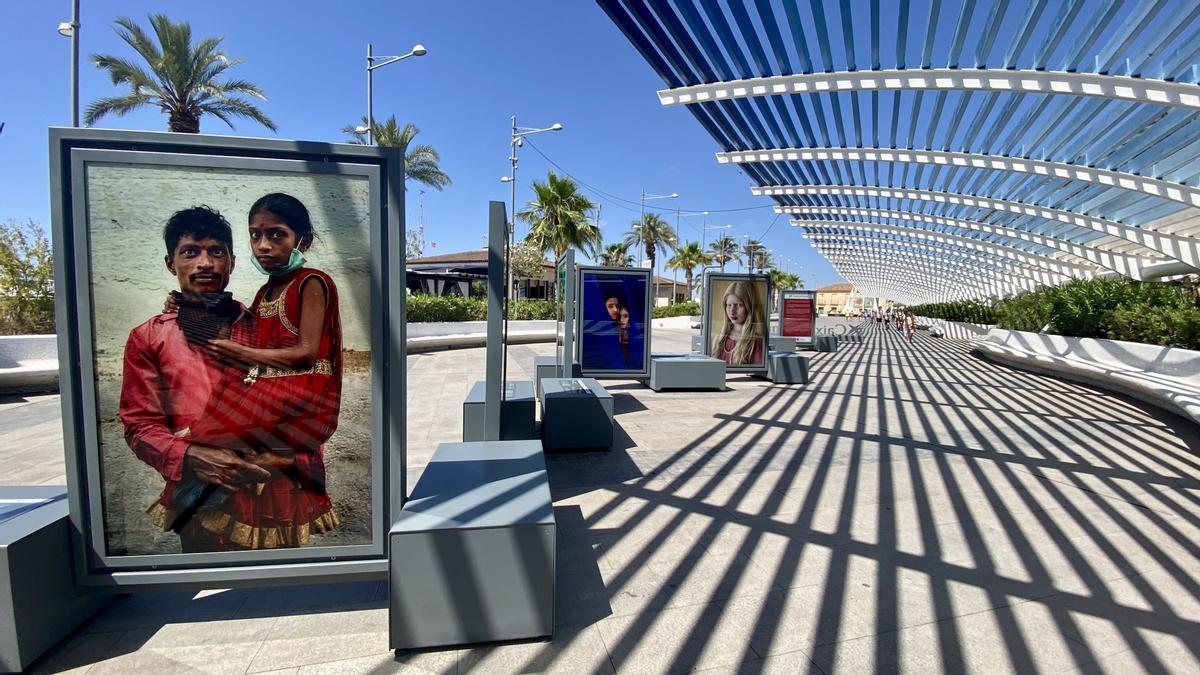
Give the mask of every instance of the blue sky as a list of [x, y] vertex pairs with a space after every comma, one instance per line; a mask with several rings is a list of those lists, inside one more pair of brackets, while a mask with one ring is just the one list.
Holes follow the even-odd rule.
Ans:
[[[606, 194], [584, 189], [601, 207], [605, 241], [619, 240], [638, 217], [638, 194], [679, 193], [679, 199], [647, 202], [674, 223], [676, 206], [685, 212], [709, 210], [708, 226], [731, 224], [725, 232], [759, 238], [802, 273], [809, 288], [838, 281], [837, 273], [782, 218], [776, 219], [769, 200], [750, 195], [750, 181], [735, 167], [716, 164], [716, 145], [686, 109], [661, 107], [655, 93], [663, 84], [595, 3], [585, 0], [336, 3], [305, 1], [179, 3], [81, 0], [81, 109], [95, 98], [120, 93], [87, 58], [99, 52], [133, 58], [134, 54], [112, 31], [114, 17], [128, 16], [146, 25], [146, 15], [157, 10], [192, 24], [194, 36], [224, 36], [224, 50], [245, 62], [230, 72], [259, 84], [269, 97], [261, 106], [280, 128], [277, 134], [246, 120], [231, 130], [215, 118], [202, 119], [202, 132], [306, 140], [342, 141], [339, 129], [366, 114], [365, 46], [371, 41], [376, 54], [402, 54], [420, 42], [430, 53], [376, 70], [374, 116], [413, 122], [422, 130], [418, 139], [436, 147], [454, 184], [442, 192], [425, 190], [424, 215], [427, 239], [437, 243], [434, 254], [479, 247], [486, 228], [487, 201], [509, 199], [509, 189], [498, 178], [507, 174], [510, 115], [524, 127], [563, 123], [564, 131], [537, 135], [519, 152], [518, 207], [530, 199], [529, 182], [554, 168], [538, 150], [579, 181]], [[0, 220], [31, 219], [50, 227], [46, 127], [70, 125], [70, 40], [56, 34], [57, 23], [70, 19], [70, 0], [10, 4], [0, 25], [0, 86], [5, 93], [0, 103]], [[147, 108], [127, 116], [103, 118], [98, 127], [164, 131], [166, 116]], [[681, 239], [699, 240], [703, 216], [681, 219]], [[408, 227], [417, 226], [419, 185], [409, 184]]]

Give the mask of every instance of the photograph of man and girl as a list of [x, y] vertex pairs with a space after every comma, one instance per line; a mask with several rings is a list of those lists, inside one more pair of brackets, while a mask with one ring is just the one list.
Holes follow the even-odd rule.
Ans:
[[709, 279], [709, 290], [706, 316], [709, 355], [723, 360], [732, 367], [765, 367], [764, 355], [766, 351], [766, 307], [768, 291], [768, 281], [764, 278], [753, 278], [733, 279], [714, 276]]
[[581, 274], [580, 295], [580, 310], [582, 321], [580, 336], [581, 369], [585, 373], [620, 375], [622, 370], [632, 374], [645, 372], [647, 361], [647, 313], [646, 295], [649, 280], [647, 273], [638, 271], [625, 272], [595, 271], [584, 269]]
[[[199, 200], [175, 211], [157, 225], [158, 269], [175, 277], [170, 287], [164, 274], [154, 275], [157, 284], [137, 283], [130, 293], [158, 295], [158, 311], [134, 317], [123, 346], [119, 380], [111, 382], [113, 366], [101, 339], [98, 354], [106, 547], [109, 555], [259, 550], [370, 542], [370, 353], [344, 348], [341, 289], [370, 281], [341, 274], [347, 266], [317, 253], [339, 228], [322, 228], [302, 199], [285, 192], [261, 193], [245, 207], [219, 210]], [[232, 279], [250, 276], [258, 288], [244, 295], [229, 291]], [[93, 254], [94, 286], [112, 271]], [[98, 317], [111, 293], [100, 293], [95, 304]], [[98, 203], [89, 215], [92, 224], [105, 207]], [[154, 225], [145, 221], [140, 233], [148, 237]], [[92, 229], [93, 242], [106, 235]]]

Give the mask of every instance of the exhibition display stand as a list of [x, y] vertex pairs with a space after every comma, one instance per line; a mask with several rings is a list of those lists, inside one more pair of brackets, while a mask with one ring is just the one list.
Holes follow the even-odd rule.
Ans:
[[776, 351], [780, 352], [795, 351], [797, 338], [777, 335], [771, 335], [769, 338], [769, 343], [768, 347], [769, 351]]
[[[542, 385], [542, 380], [548, 378], [555, 378], [565, 376], [560, 373], [559, 356], [535, 356], [535, 385], [537, 398], [540, 404], [543, 398]], [[579, 377], [581, 376], [579, 363], [575, 362], [565, 377]]]
[[541, 383], [543, 393], [542, 406], [544, 412], [542, 426], [542, 438], [546, 450], [593, 448], [608, 448], [612, 445], [614, 434], [614, 412], [612, 395], [594, 378], [546, 378]]
[[[526, 380], [510, 381], [505, 384], [505, 394], [500, 407], [500, 433], [499, 440], [528, 440], [537, 438], [535, 415], [535, 400], [534, 383]], [[485, 441], [486, 395], [486, 382], [476, 381], [463, 404], [463, 441]]]
[[112, 595], [76, 587], [66, 489], [62, 486], [16, 487], [0, 487], [0, 672], [20, 672], [43, 653], [114, 599]]
[[723, 391], [725, 389], [726, 363], [720, 359], [700, 354], [651, 354], [650, 377], [642, 382], [655, 391], [662, 391], [668, 389], [707, 389]]
[[777, 352], [773, 351], [768, 353], [767, 362], [767, 370], [766, 377], [776, 384], [808, 384], [809, 361], [808, 357], [792, 352]]
[[553, 631], [556, 527], [542, 446], [537, 440], [445, 443], [438, 447], [388, 535], [389, 560], [389, 648], [408, 649], [550, 636]]

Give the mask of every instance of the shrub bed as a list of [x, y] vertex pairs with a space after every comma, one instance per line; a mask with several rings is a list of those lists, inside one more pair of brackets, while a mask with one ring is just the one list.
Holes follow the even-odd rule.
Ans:
[[[436, 296], [425, 294], [412, 294], [407, 297], [407, 321], [412, 323], [425, 322], [441, 322], [482, 321], [487, 319], [487, 301], [482, 298], [468, 298], [453, 296]], [[509, 320], [547, 320], [555, 318], [554, 303], [547, 300], [518, 299], [509, 302]]]
[[1066, 284], [1023, 293], [988, 306], [975, 301], [918, 305], [906, 308], [911, 314], [947, 320], [994, 324], [1003, 329], [1057, 334], [1066, 336], [1110, 339], [1200, 350], [1200, 311], [1180, 289], [1162, 282], [1141, 282], [1126, 278], [1111, 279], [1074, 280]]
[[652, 318], [665, 318], [679, 316], [691, 316], [700, 314], [700, 307], [698, 301], [689, 301], [671, 305], [652, 308]]

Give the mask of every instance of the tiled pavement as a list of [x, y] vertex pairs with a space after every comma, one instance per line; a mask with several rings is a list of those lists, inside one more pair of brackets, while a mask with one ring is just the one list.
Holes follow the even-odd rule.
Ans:
[[[815, 356], [808, 386], [774, 386], [762, 380], [731, 377], [727, 392], [655, 393], [632, 382], [611, 382], [620, 427], [613, 451], [549, 456], [559, 535], [557, 629], [553, 640], [396, 654], [387, 649], [386, 590], [382, 583], [133, 595], [120, 600], [37, 664], [36, 672], [478, 672], [893, 672], [1200, 672], [1200, 430], [1184, 420], [1111, 394], [991, 364], [969, 355], [965, 343], [925, 337], [908, 346], [893, 332], [870, 326], [867, 341]], [[409, 356], [409, 466], [414, 481], [438, 442], [458, 440], [462, 400], [483, 369], [483, 349]], [[0, 481], [9, 485], [63, 482], [57, 397], [0, 401]], [[529, 377], [534, 355], [552, 353], [550, 344], [511, 347], [509, 377]], [[686, 331], [657, 331], [655, 350], [688, 348]]]

